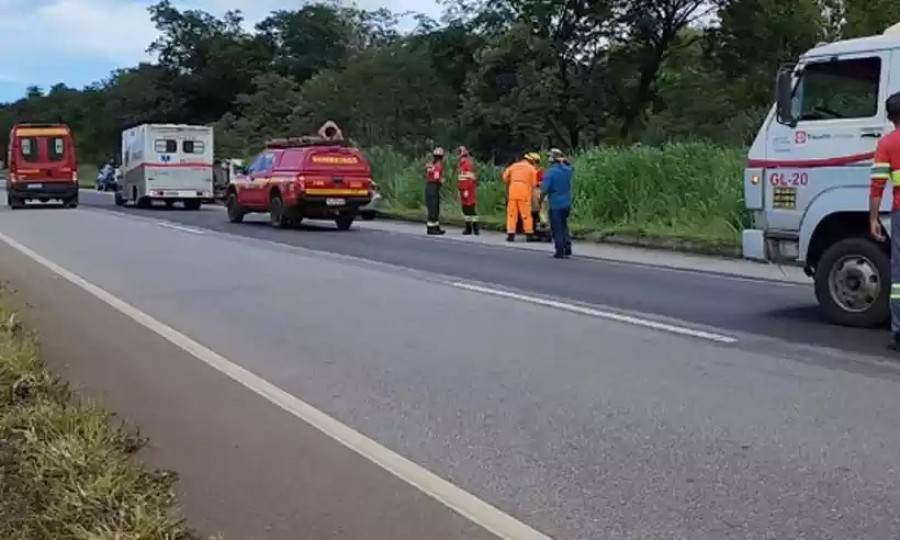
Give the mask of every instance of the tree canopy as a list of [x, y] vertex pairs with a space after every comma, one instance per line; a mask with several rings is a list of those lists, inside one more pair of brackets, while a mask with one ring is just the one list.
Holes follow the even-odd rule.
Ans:
[[439, 22], [420, 15], [412, 32], [398, 30], [399, 14], [350, 8], [335, 0], [274, 12], [248, 32], [240, 11], [230, 11], [220, 18], [198, 10], [183, 10], [163, 0], [148, 9], [160, 37], [148, 46], [156, 61], [122, 69], [85, 89], [72, 89], [60, 83], [46, 91], [33, 87], [17, 102], [0, 105], [0, 141], [4, 144], [14, 122], [66, 122], [74, 130], [82, 157], [97, 160], [116, 154], [121, 128], [141, 122], [176, 122], [214, 124], [217, 130], [217, 153], [230, 156], [252, 153], [267, 136], [310, 133], [325, 120], [334, 119], [348, 136], [363, 145], [391, 146], [418, 153], [434, 143], [449, 147], [464, 143], [481, 157], [506, 160], [523, 150], [550, 145], [569, 148], [637, 142], [648, 144], [687, 138], [742, 145], [752, 136], [771, 97], [771, 79], [777, 67], [820, 41], [875, 34], [900, 19], [900, 0], [451, 0], [443, 0], [444, 14]]

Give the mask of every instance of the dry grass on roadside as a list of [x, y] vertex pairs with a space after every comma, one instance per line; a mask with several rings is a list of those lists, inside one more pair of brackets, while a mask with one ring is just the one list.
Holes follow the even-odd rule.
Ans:
[[174, 474], [143, 470], [129, 457], [142, 445], [139, 439], [114, 425], [109, 414], [94, 406], [81, 403], [68, 390], [65, 384], [47, 371], [39, 355], [36, 338], [24, 331], [11, 312], [0, 306], [0, 538], [11, 540], [124, 539], [196, 540], [175, 514]]

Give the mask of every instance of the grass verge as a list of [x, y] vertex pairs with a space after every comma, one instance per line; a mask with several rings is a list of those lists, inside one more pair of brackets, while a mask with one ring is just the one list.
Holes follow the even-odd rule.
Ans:
[[[721, 147], [700, 143], [683, 143], [659, 147], [595, 148], [572, 155], [574, 166], [572, 232], [583, 239], [727, 255], [740, 255], [740, 232], [749, 222], [743, 199], [742, 174], [746, 153], [743, 149]], [[370, 148], [365, 151], [388, 207], [387, 217], [421, 220], [424, 216], [423, 181], [425, 158], [409, 158], [390, 148]], [[479, 210], [486, 227], [501, 226], [505, 219], [505, 187], [500, 178], [502, 167], [479, 162], [476, 166], [479, 181]], [[462, 218], [455, 189], [456, 163], [452, 158], [448, 163], [441, 220], [453, 224]]]
[[78, 181], [79, 187], [86, 188], [94, 188], [96, 185], [96, 179], [98, 171], [97, 167], [93, 165], [80, 165], [78, 168]]
[[149, 471], [139, 466], [129, 457], [142, 446], [142, 441], [120, 427], [114, 427], [111, 415], [90, 404], [80, 402], [57, 377], [48, 372], [39, 355], [37, 339], [24, 331], [12, 311], [0, 306], [0, 538], [12, 540], [113, 539], [143, 539], [194, 540], [198, 538], [176, 516], [173, 473]]

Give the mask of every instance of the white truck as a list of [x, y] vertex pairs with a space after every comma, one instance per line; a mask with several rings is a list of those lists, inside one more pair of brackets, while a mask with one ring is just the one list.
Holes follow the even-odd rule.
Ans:
[[[743, 231], [743, 253], [745, 258], [801, 266], [814, 281], [816, 297], [827, 320], [836, 324], [860, 327], [880, 326], [889, 318], [890, 244], [871, 239], [868, 224], [870, 169], [877, 139], [892, 128], [885, 113], [885, 100], [900, 89], [900, 23], [879, 35], [819, 45], [802, 55], [797, 63], [781, 67], [776, 80], [776, 100], [750, 150], [743, 180], [745, 201], [752, 218], [752, 228]], [[890, 184], [883, 199], [882, 222], [889, 233]]]
[[115, 196], [116, 204], [120, 206], [130, 202], [137, 207], [150, 207], [154, 201], [161, 201], [170, 207], [180, 201], [185, 208], [195, 210], [200, 208], [203, 201], [212, 200], [214, 196], [213, 175], [213, 128], [208, 126], [169, 124], [144, 124], [122, 131], [121, 152], [123, 177]]

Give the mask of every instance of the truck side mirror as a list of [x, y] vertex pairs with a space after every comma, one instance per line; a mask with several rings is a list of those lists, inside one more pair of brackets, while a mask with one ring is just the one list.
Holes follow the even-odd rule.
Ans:
[[794, 128], [797, 124], [797, 120], [794, 116], [792, 103], [793, 99], [793, 82], [792, 75], [794, 70], [790, 67], [784, 67], [780, 69], [776, 78], [776, 108], [777, 122]]

